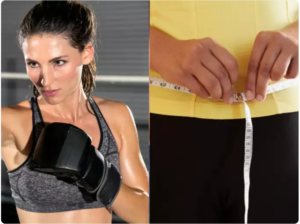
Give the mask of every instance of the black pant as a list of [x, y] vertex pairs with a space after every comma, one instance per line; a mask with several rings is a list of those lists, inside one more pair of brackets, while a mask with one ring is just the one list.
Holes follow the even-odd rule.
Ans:
[[[150, 119], [150, 223], [196, 223], [244, 222], [244, 182], [243, 175], [244, 155], [245, 119], [227, 120], [216, 120], [180, 117], [151, 114]], [[298, 223], [298, 112], [251, 119], [253, 123], [253, 153], [250, 174], [249, 212], [248, 223]]]

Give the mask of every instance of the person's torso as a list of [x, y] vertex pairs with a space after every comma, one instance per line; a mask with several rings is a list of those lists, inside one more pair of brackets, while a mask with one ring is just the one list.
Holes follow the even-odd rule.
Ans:
[[[207, 37], [212, 37], [230, 52], [237, 61], [239, 68], [239, 78], [234, 87], [238, 93], [244, 92], [249, 60], [256, 35], [261, 31], [274, 30], [279, 30], [298, 19], [298, 2], [294, 0], [258, 1], [249, 1], [151, 1], [150, 6], [150, 25], [162, 30], [178, 40], [199, 39]], [[150, 112], [154, 113], [179, 116], [185, 116], [216, 119], [231, 119], [244, 117], [243, 105], [227, 105], [222, 102], [214, 102], [208, 99], [202, 99], [191, 94], [185, 93], [154, 86], [150, 86]], [[298, 111], [298, 87], [294, 87], [286, 90], [268, 95], [264, 103], [253, 102], [249, 103], [251, 111], [253, 117], [257, 117], [280, 113]], [[160, 74], [150, 70], [150, 76], [161, 78]]]
[[[44, 123], [42, 114], [38, 104], [36, 98], [31, 98], [30, 102], [32, 111], [32, 133], [28, 142], [27, 150], [23, 150], [28, 154], [26, 160], [19, 166], [14, 169], [7, 171], [11, 188], [13, 198], [18, 209], [19, 219], [25, 218], [23, 221], [36, 221], [43, 220], [41, 213], [53, 213], [46, 215], [52, 220], [65, 220], [71, 222], [75, 220], [71, 217], [81, 218], [83, 222], [92, 221], [96, 221], [101, 222], [111, 220], [111, 213], [105, 208], [103, 204], [97, 201], [85, 191], [77, 186], [74, 182], [69, 182], [59, 179], [53, 175], [35, 171], [30, 168], [30, 164], [34, 150], [35, 145], [40, 134], [45, 124], [50, 123], [48, 118]], [[103, 116], [94, 100], [91, 97], [90, 104], [95, 115], [94, 124], [89, 126], [89, 120], [86, 121], [86, 127], [90, 127], [91, 130], [85, 130], [93, 139], [92, 144], [103, 154], [105, 158], [113, 164], [119, 169], [118, 150], [116, 142]], [[85, 210], [90, 208], [98, 208], [98, 216], [91, 215], [96, 210]], [[61, 212], [70, 211], [68, 217]], [[27, 219], [30, 213], [31, 218]], [[87, 215], [88, 212], [91, 216]]]

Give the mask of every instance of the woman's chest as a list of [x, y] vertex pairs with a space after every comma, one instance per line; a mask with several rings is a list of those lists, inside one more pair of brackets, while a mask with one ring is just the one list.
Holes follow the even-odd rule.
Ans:
[[66, 123], [71, 124], [79, 128], [89, 135], [92, 140], [92, 145], [96, 148], [98, 148], [102, 137], [104, 137], [105, 136], [101, 136], [101, 130], [102, 128], [101, 123], [98, 122], [97, 117], [91, 114], [77, 119], [76, 121], [68, 121], [68, 120], [52, 116], [46, 113], [43, 113], [43, 121], [45, 125], [47, 125], [55, 122], [62, 123]]
[[[40, 133], [43, 127], [42, 123], [38, 122], [33, 122], [31, 113], [23, 114], [22, 117], [16, 118], [16, 122], [18, 125], [12, 128], [12, 133], [15, 139], [15, 148], [11, 148], [7, 151], [2, 153], [2, 156], [6, 166], [9, 171], [16, 169], [22, 165], [27, 159], [33, 149], [33, 145], [38, 139]], [[89, 135], [92, 139], [92, 145], [97, 149], [101, 140], [101, 133], [99, 125], [96, 118], [88, 118], [80, 121], [75, 126], [79, 127]], [[56, 119], [50, 116], [44, 115], [43, 119], [46, 125], [54, 122], [58, 122], [67, 123], [64, 119]], [[107, 136], [102, 137], [108, 137]]]
[[78, 187], [74, 181], [70, 179], [64, 178], [60, 178], [52, 174], [49, 174], [36, 171], [30, 168], [31, 158], [28, 163], [22, 170], [19, 174], [10, 178], [11, 184], [14, 191], [17, 190], [22, 200], [31, 204], [41, 209], [46, 210], [40, 212], [49, 212], [57, 210], [72, 209], [80, 209], [90, 205], [93, 207], [100, 207], [94, 196], [85, 191], [83, 188]]
[[[34, 148], [34, 144], [38, 139], [38, 134], [40, 134], [42, 130], [42, 126], [36, 124], [31, 131], [33, 133], [28, 137], [32, 139], [30, 144], [25, 144], [26, 140], [25, 136], [19, 135], [19, 144], [24, 144], [26, 155], [23, 155], [23, 159], [17, 166], [21, 168], [15, 173], [12, 173], [10, 177], [10, 182], [14, 193], [20, 196], [23, 201], [30, 203], [34, 206], [35, 204], [38, 208], [47, 209], [43, 212], [49, 212], [57, 210], [63, 210], [66, 205], [75, 207], [72, 209], [80, 209], [80, 207], [77, 208], [76, 205], [83, 207], [90, 203], [97, 203], [93, 196], [92, 196], [82, 189], [77, 186], [71, 179], [59, 178], [54, 175], [40, 172], [33, 170], [30, 165], [31, 165], [32, 156], [28, 157]], [[95, 127], [90, 127], [89, 134], [96, 137], [95, 130], [90, 130]], [[99, 145], [100, 136], [98, 136], [97, 140]], [[53, 122], [63, 122], [57, 120]], [[21, 167], [21, 163], [26, 164]], [[99, 205], [95, 204], [94, 206], [99, 207]], [[27, 163], [23, 162], [27, 159]], [[97, 135], [100, 135], [99, 130]]]
[[[92, 207], [98, 207], [100, 206], [93, 196], [89, 194], [83, 189], [77, 186], [72, 180], [64, 178], [59, 178], [53, 175], [32, 170], [30, 166], [31, 162], [31, 157], [19, 172], [11, 175], [10, 179], [12, 187], [16, 194], [20, 195], [21, 199], [26, 202], [27, 201], [45, 209], [48, 211], [55, 210], [60, 210], [59, 206], [63, 206], [67, 205], [72, 207], [72, 209], [78, 209]], [[98, 149], [99, 141], [103, 142], [100, 149], [104, 156], [114, 148], [113, 142], [111, 136], [108, 134], [107, 129], [103, 130], [102, 126], [99, 127], [100, 122], [95, 118], [95, 120], [89, 119], [83, 120], [74, 125], [80, 128], [91, 136], [93, 145]], [[26, 145], [26, 139], [31, 138], [34, 142], [38, 139], [38, 135], [41, 133], [43, 126], [37, 123], [33, 125], [32, 130], [26, 129], [24, 131], [32, 132], [30, 136], [21, 136], [21, 133], [18, 139], [25, 148], [31, 148], [33, 143]], [[64, 120], [60, 119], [55, 119], [50, 116], [44, 116], [43, 120], [46, 125], [55, 122], [68, 123]], [[29, 155], [31, 150], [27, 150], [26, 159]]]

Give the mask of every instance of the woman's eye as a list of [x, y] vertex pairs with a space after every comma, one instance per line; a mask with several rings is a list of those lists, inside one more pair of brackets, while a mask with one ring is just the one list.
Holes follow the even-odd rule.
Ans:
[[34, 68], [38, 67], [38, 63], [34, 62], [30, 62], [26, 63], [31, 67]]
[[60, 66], [66, 63], [64, 62], [66, 61], [60, 60], [56, 61], [55, 60], [55, 64]]

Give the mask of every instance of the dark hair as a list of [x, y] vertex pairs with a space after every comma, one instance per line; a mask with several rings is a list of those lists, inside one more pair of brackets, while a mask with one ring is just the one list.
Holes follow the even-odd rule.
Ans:
[[[42, 1], [34, 6], [27, 14], [21, 23], [18, 32], [18, 42], [21, 49], [25, 38], [38, 34], [44, 34], [57, 35], [62, 34], [69, 42], [71, 46], [82, 52], [86, 45], [90, 43], [95, 46], [96, 33], [94, 13], [87, 5], [77, 1]], [[96, 70], [95, 57], [89, 65], [83, 65], [82, 78], [83, 89], [87, 96], [89, 98], [95, 84]], [[40, 94], [33, 84], [33, 93], [36, 97]]]

